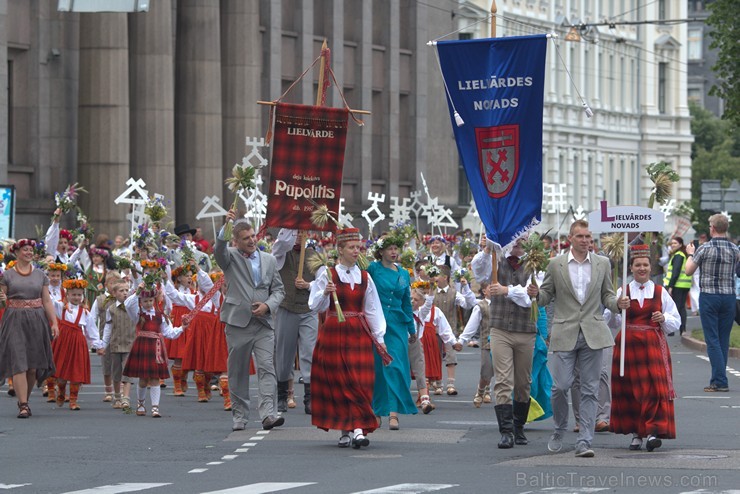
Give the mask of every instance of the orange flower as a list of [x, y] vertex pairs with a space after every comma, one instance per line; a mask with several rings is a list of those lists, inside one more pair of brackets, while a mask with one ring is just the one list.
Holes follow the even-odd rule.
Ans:
[[83, 289], [87, 288], [88, 284], [87, 280], [77, 279], [70, 279], [63, 281], [63, 286], [66, 290], [75, 289]]

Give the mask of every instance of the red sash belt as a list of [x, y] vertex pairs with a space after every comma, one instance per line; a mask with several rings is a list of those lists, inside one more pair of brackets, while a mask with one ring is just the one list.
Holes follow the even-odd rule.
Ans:
[[[352, 317], [357, 317], [359, 320], [362, 328], [370, 338], [384, 365], [387, 365], [391, 363], [393, 359], [387, 351], [375, 338], [367, 322], [364, 312], [359, 312], [343, 311], [345, 318]], [[334, 311], [328, 311], [328, 317], [337, 317], [337, 313]]]
[[163, 339], [164, 339], [162, 334], [157, 332], [147, 331], [138, 331], [137, 335], [145, 338], [149, 338], [156, 339], [156, 364], [162, 364], [166, 363], [167, 359], [164, 348]]
[[39, 308], [43, 306], [41, 297], [36, 299], [9, 299], [5, 302], [8, 308], [19, 308], [24, 309], [29, 308]]

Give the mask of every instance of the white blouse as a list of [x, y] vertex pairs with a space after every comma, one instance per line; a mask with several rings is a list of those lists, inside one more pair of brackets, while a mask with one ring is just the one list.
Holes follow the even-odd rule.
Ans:
[[[458, 342], [457, 338], [454, 335], [447, 319], [442, 310], [435, 306], [434, 309], [434, 319], [432, 322], [437, 329], [437, 333], [445, 344], [454, 345]], [[431, 317], [431, 310], [425, 314], [423, 312], [420, 307], [420, 310], [414, 312], [422, 322], [421, 326], [416, 320], [418, 338], [422, 339], [424, 330], [424, 323], [429, 322]]]
[[[661, 302], [665, 321], [659, 324], [666, 334], [672, 334], [680, 328], [681, 320], [674, 301], [668, 293], [667, 289], [662, 289]], [[630, 296], [631, 300], [637, 300], [642, 308], [645, 298], [650, 299], [654, 297], [655, 286], [653, 282], [649, 280], [643, 284], [637, 282], [633, 280], [629, 285]], [[621, 328], [621, 312], [614, 314], [608, 309], [604, 309], [603, 318], [612, 329]], [[617, 298], [621, 297], [622, 289], [621, 286], [617, 291]], [[640, 286], [645, 286], [641, 290]]]
[[[369, 326], [374, 336], [379, 343], [384, 343], [384, 337], [386, 330], [386, 323], [376, 287], [371, 276], [367, 275], [367, 288], [365, 293], [363, 310]], [[332, 295], [325, 295], [324, 291], [328, 283], [326, 267], [322, 266], [316, 273], [315, 280], [311, 285], [308, 305], [312, 311], [323, 312], [329, 309]], [[355, 265], [349, 268], [338, 264], [337, 274], [342, 283], [349, 284], [354, 291], [355, 286], [361, 283], [362, 279], [361, 269]]]
[[[134, 293], [127, 298], [124, 303], [127, 313], [132, 321], [138, 323], [141, 313], [141, 308], [139, 304], [138, 295]], [[165, 338], [172, 339], [179, 337], [183, 330], [182, 327], [173, 327], [168, 317], [162, 317], [162, 322], [160, 328], [161, 333]], [[155, 311], [152, 309], [148, 311], [143, 311], [143, 314], [151, 317], [155, 317]]]

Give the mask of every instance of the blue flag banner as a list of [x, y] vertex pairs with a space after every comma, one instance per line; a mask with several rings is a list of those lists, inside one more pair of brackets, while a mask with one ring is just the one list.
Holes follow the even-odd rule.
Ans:
[[[541, 221], [542, 191], [542, 131], [544, 76], [547, 36], [531, 36], [436, 42], [440, 64], [449, 95], [448, 104], [457, 145], [480, 217], [485, 227], [488, 238], [502, 246], [508, 245]], [[463, 119], [459, 122], [455, 112]]]

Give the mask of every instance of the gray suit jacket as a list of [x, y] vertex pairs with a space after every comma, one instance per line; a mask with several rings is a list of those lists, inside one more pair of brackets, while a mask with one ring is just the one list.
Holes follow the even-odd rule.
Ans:
[[579, 304], [570, 276], [568, 266], [568, 254], [566, 253], [551, 260], [537, 298], [538, 305], [545, 306], [554, 300], [554, 314], [550, 340], [550, 351], [572, 351], [575, 347], [579, 331], [582, 331], [589, 347], [594, 350], [614, 346], [614, 340], [608, 327], [603, 318], [603, 305], [614, 312], [618, 312], [617, 299], [611, 283], [609, 259], [591, 253], [591, 278], [583, 305]]
[[252, 303], [257, 302], [266, 303], [270, 309], [266, 316], [259, 318], [260, 322], [273, 329], [274, 325], [273, 316], [276, 312], [285, 295], [283, 283], [276, 267], [276, 260], [272, 255], [257, 251], [260, 257], [261, 273], [261, 283], [255, 287], [251, 264], [236, 248], [230, 247], [222, 240], [217, 239], [214, 249], [214, 254], [217, 262], [223, 271], [228, 287], [220, 315], [221, 320], [229, 325], [239, 327], [247, 327], [252, 319]]

